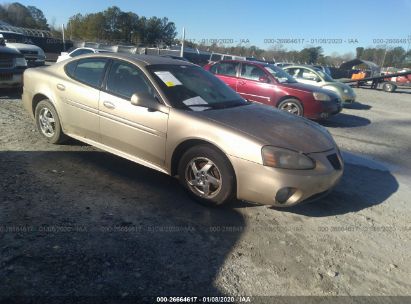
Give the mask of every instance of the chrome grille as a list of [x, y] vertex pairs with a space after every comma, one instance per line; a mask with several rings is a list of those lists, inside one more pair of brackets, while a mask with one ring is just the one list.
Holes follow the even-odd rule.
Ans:
[[0, 69], [4, 69], [13, 68], [14, 66], [14, 62], [13, 58], [0, 58]]

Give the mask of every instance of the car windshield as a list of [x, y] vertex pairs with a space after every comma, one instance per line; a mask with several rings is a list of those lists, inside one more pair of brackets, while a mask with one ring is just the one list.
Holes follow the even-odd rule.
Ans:
[[226, 108], [246, 105], [250, 104], [240, 96], [219, 79], [210, 73], [197, 66], [185, 65], [151, 65], [146, 68], [156, 80], [167, 97], [172, 106], [176, 108], [196, 111], [200, 111]]
[[333, 82], [335, 81], [331, 76], [326, 73], [325, 73], [321, 70], [319, 69], [314, 70], [319, 74], [321, 78], [322, 78], [327, 82]]
[[282, 69], [276, 66], [272, 65], [268, 65], [264, 67], [266, 71], [267, 71], [280, 83], [296, 83], [297, 81], [290, 75]]

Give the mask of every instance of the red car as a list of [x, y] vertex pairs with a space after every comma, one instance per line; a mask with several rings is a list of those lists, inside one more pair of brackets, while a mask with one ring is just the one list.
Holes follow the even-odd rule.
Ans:
[[316, 120], [326, 118], [341, 111], [342, 107], [341, 101], [337, 95], [331, 91], [322, 89], [314, 86], [299, 83], [282, 69], [273, 65], [260, 62], [228, 60], [206, 65], [204, 68], [214, 74], [244, 98], [250, 101], [270, 105], [297, 115]]

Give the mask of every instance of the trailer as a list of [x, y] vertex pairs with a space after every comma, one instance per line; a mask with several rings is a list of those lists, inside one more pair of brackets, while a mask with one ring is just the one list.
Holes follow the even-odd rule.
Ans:
[[349, 84], [353, 84], [359, 87], [366, 85], [368, 81], [372, 83], [370, 85], [372, 89], [381, 89], [387, 92], [394, 92], [398, 87], [405, 88], [411, 88], [411, 81], [405, 82], [400, 83], [392, 80], [392, 78], [395, 78], [403, 76], [407, 76], [411, 75], [411, 70], [409, 71], [403, 72], [383, 75], [370, 77], [366, 77], [361, 79], [340, 80], [341, 82]]

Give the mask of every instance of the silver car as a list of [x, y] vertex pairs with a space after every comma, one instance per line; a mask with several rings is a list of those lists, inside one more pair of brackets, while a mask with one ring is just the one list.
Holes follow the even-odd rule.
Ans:
[[101, 149], [172, 176], [177, 176], [189, 193], [198, 200], [209, 205], [219, 205], [233, 198], [282, 207], [290, 206], [326, 193], [338, 182], [343, 172], [343, 164], [340, 153], [333, 139], [326, 129], [306, 119], [263, 105], [249, 103], [212, 74], [197, 66], [188, 62], [155, 56], [104, 53], [76, 57], [42, 69], [29, 69], [24, 74], [23, 101], [26, 109], [34, 119], [41, 134], [51, 143], [61, 143], [69, 136]]
[[299, 82], [316, 86], [333, 91], [335, 93], [340, 97], [344, 104], [352, 103], [356, 100], [356, 95], [352, 88], [346, 84], [339, 82], [335, 80], [329, 75], [318, 68], [310, 66], [298, 65], [292, 65], [290, 66], [283, 67], [284, 70], [295, 78]]

